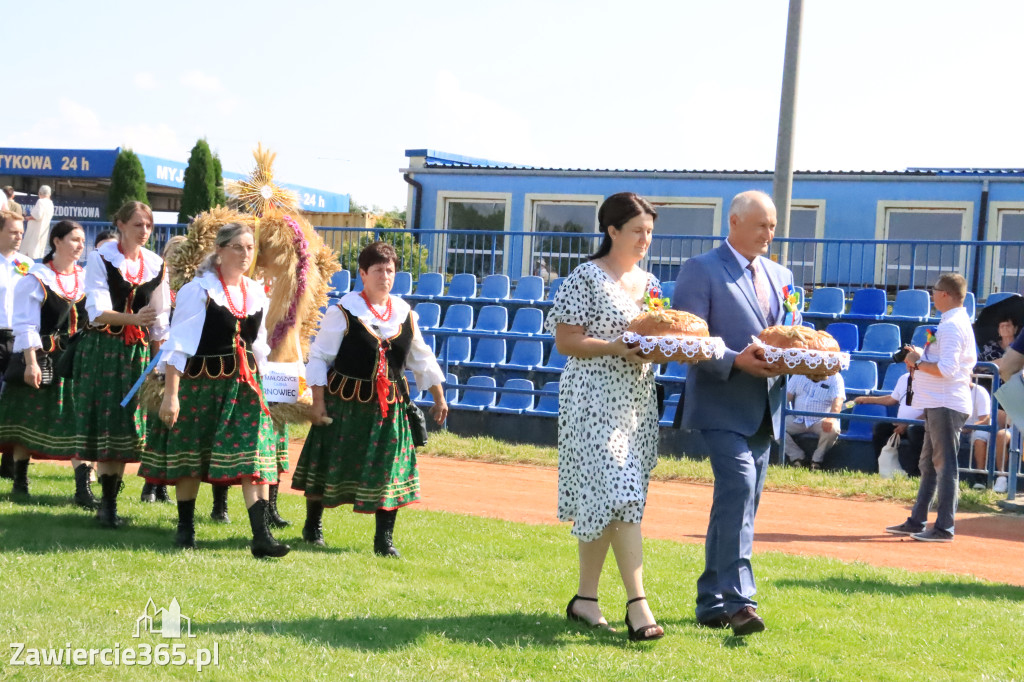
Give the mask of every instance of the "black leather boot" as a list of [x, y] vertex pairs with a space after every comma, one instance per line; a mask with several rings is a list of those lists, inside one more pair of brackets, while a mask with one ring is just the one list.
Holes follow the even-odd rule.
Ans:
[[101, 498], [99, 507], [97, 511], [97, 519], [101, 526], [114, 529], [123, 526], [126, 521], [117, 515], [117, 497], [122, 487], [122, 481], [120, 477], [114, 474], [99, 475], [99, 480], [101, 487]]
[[279, 484], [269, 484], [268, 521], [270, 525], [276, 528], [282, 528], [290, 526], [290, 522], [282, 518], [278, 512], [277, 503]]
[[81, 464], [75, 470], [76, 491], [73, 500], [76, 505], [84, 509], [91, 510], [95, 510], [99, 507], [99, 503], [94, 496], [91, 486], [91, 475], [92, 471], [90, 466], [86, 464]]
[[212, 486], [213, 500], [212, 510], [210, 516], [213, 521], [220, 523], [230, 523], [230, 518], [228, 514], [228, 493], [230, 486], [213, 484]]
[[175, 538], [175, 545], [184, 549], [195, 549], [195, 531], [194, 514], [196, 501], [195, 499], [186, 501], [177, 501], [178, 515], [178, 521]]
[[30, 459], [18, 460], [14, 462], [14, 472], [12, 492], [12, 496], [23, 500], [30, 496], [27, 476]]
[[154, 492], [155, 502], [170, 503], [171, 501], [168, 495], [167, 486], [162, 484], [154, 486]]
[[12, 452], [4, 452], [0, 457], [0, 478], [5, 479], [12, 480], [14, 476], [14, 461]]
[[326, 546], [323, 535], [323, 531], [322, 520], [324, 508], [322, 501], [318, 500], [314, 501], [307, 498], [306, 503], [306, 518], [302, 533], [303, 540], [313, 545], [322, 547]]
[[374, 540], [374, 551], [377, 556], [387, 557], [400, 558], [400, 554], [393, 544], [393, 534], [395, 522], [397, 514], [397, 510], [377, 510], [375, 514], [376, 526], [376, 530]]
[[156, 485], [146, 482], [141, 490], [140, 501], [144, 503], [152, 503], [156, 501]]
[[267, 501], [258, 499], [248, 510], [253, 537], [251, 548], [253, 556], [257, 558], [273, 557], [278, 558], [285, 556], [290, 550], [289, 546], [279, 542], [272, 536], [267, 523]]

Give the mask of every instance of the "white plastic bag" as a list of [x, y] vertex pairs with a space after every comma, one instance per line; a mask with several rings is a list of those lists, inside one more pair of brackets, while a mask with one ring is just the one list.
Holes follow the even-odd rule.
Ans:
[[882, 479], [890, 479], [897, 475], [907, 476], [906, 472], [901, 467], [898, 456], [898, 450], [900, 443], [900, 434], [894, 433], [882, 449], [879, 455], [878, 462], [879, 473]]

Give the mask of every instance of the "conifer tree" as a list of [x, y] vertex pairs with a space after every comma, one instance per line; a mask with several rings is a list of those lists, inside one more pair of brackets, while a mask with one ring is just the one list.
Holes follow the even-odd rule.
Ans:
[[128, 149], [122, 149], [115, 161], [111, 176], [111, 183], [108, 194], [107, 212], [112, 218], [124, 204], [130, 201], [139, 201], [148, 204], [148, 198], [144, 171], [140, 160], [134, 152]]
[[206, 141], [200, 138], [191, 151], [190, 158], [184, 176], [184, 185], [178, 219], [179, 223], [186, 224], [195, 216], [208, 210], [214, 206], [216, 194], [215, 168], [212, 154]]

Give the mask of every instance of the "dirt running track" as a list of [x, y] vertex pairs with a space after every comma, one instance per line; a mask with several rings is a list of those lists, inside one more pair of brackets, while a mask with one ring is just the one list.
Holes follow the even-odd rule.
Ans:
[[[993, 581], [1024, 586], [1024, 518], [1014, 515], [958, 513], [954, 543], [924, 543], [883, 533], [885, 526], [905, 521], [910, 507], [890, 502], [847, 500], [783, 492], [764, 492], [756, 522], [755, 552], [777, 551], [797, 555], [815, 555], [911, 570], [967, 574]], [[556, 524], [557, 473], [553, 468], [494, 464], [421, 456], [419, 462], [421, 481], [421, 508], [535, 524]], [[643, 526], [645, 536], [691, 543], [703, 543], [713, 491], [709, 485], [674, 482], [651, 482]], [[294, 464], [301, 448], [301, 442], [291, 444], [290, 455]]]

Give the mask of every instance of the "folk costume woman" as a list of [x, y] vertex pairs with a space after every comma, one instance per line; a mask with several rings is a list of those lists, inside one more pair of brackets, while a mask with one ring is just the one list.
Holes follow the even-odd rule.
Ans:
[[73, 420], [72, 382], [55, 376], [45, 385], [39, 363], [45, 359], [51, 368], [67, 346], [70, 335], [86, 326], [84, 271], [77, 263], [84, 250], [85, 236], [82, 226], [76, 222], [64, 220], [58, 223], [49, 234], [50, 248], [42, 263], [33, 265], [27, 276], [20, 278], [14, 289], [13, 329], [15, 334], [14, 353], [24, 353], [24, 381], [5, 383], [0, 399], [0, 445], [14, 448], [15, 472], [13, 492], [16, 498], [29, 495], [27, 472], [30, 458], [70, 460], [74, 466], [76, 483], [74, 502], [85, 509], [94, 510], [97, 506], [90, 484], [91, 468], [76, 458], [78, 452]]
[[90, 325], [75, 351], [73, 370], [75, 411], [74, 420], [81, 460], [97, 462], [102, 494], [97, 517], [102, 527], [117, 528], [125, 522], [117, 515], [117, 502], [125, 464], [138, 461], [146, 436], [146, 414], [136, 395], [124, 409], [120, 403], [149, 362], [151, 353], [166, 336], [170, 298], [163, 260], [158, 255], [143, 247], [153, 231], [152, 211], [144, 203], [134, 201], [128, 203], [117, 212], [114, 223], [119, 233], [119, 242], [105, 242], [91, 252], [85, 270], [86, 307]]
[[272, 537], [267, 524], [268, 484], [277, 482], [276, 437], [270, 413], [264, 399], [259, 367], [269, 354], [264, 321], [268, 301], [262, 286], [245, 276], [254, 257], [255, 243], [249, 226], [230, 222], [218, 229], [214, 253], [198, 268], [197, 277], [179, 289], [170, 334], [159, 364], [166, 374], [160, 418], [151, 431], [139, 473], [153, 484], [175, 484], [179, 519], [174, 543], [183, 548], [195, 548], [194, 508], [200, 482], [241, 485], [252, 528], [252, 553], [257, 558], [285, 556], [291, 548]]
[[348, 294], [326, 312], [310, 351], [306, 382], [313, 388], [312, 425], [292, 478], [292, 488], [305, 491], [308, 509], [302, 539], [318, 546], [324, 546], [322, 522], [323, 509], [351, 503], [355, 512], [376, 514], [374, 550], [378, 556], [399, 557], [392, 538], [398, 509], [419, 499], [419, 482], [412, 436], [405, 412], [409, 394], [403, 373], [407, 367], [413, 371], [418, 386], [429, 390], [435, 401], [430, 413], [438, 423], [444, 422], [448, 409], [442, 390], [443, 376], [434, 356], [422, 339], [415, 316], [406, 302], [390, 293], [398, 260], [394, 247], [377, 241], [361, 251], [358, 260], [364, 291]]

